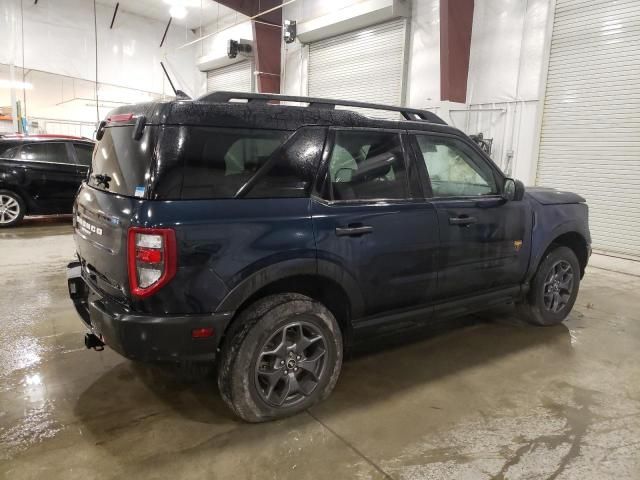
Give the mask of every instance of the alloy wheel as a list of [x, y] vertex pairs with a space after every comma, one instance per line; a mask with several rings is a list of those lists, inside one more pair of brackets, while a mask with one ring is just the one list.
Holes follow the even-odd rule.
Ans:
[[16, 199], [8, 195], [0, 195], [0, 224], [7, 224], [12, 222], [16, 220], [20, 213], [20, 205]]
[[299, 321], [286, 324], [273, 333], [260, 350], [255, 367], [255, 385], [258, 393], [262, 400], [275, 407], [288, 407], [296, 404], [312, 394], [318, 385], [327, 364], [327, 342], [324, 335], [320, 329], [311, 323], [303, 321]]
[[567, 306], [574, 288], [574, 273], [570, 263], [564, 260], [559, 260], [553, 264], [545, 279], [543, 286], [543, 299], [545, 309], [551, 312], [556, 313], [560, 312]]

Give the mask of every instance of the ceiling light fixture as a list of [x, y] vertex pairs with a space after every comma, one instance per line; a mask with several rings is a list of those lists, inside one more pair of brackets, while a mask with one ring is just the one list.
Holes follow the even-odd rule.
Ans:
[[184, 19], [188, 13], [186, 8], [184, 6], [178, 5], [174, 5], [169, 9], [169, 13], [172, 18], [179, 19]]
[[164, 3], [171, 6], [172, 6], [194, 7], [193, 8], [202, 6], [201, 5], [201, 0], [164, 0]]

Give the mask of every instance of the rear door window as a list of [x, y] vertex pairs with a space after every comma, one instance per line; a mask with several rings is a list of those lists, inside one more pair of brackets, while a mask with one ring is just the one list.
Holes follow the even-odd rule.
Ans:
[[67, 164], [72, 163], [68, 158], [66, 145], [63, 143], [56, 143], [42, 142], [40, 143], [24, 144], [20, 150], [19, 157], [22, 160], [46, 163], [58, 163]]
[[[184, 164], [184, 177], [181, 198], [195, 199], [232, 198], [241, 192], [238, 196], [257, 197], [293, 197], [305, 195], [310, 181], [296, 166], [299, 162], [287, 157], [281, 147], [293, 133], [289, 131], [248, 129], [227, 129], [203, 127], [181, 127], [180, 137], [185, 139], [181, 154]], [[279, 158], [272, 158], [276, 154]]]
[[329, 200], [353, 200], [402, 199], [408, 197], [407, 179], [404, 156], [398, 133], [350, 130], [341, 131], [337, 130], [334, 145], [330, 156], [328, 176], [325, 191], [325, 198]]
[[73, 145], [74, 147], [78, 164], [82, 166], [90, 166], [92, 161], [93, 145], [82, 144], [74, 143]]

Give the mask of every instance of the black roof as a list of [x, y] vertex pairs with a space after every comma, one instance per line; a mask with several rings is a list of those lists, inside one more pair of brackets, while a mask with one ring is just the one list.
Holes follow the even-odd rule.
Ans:
[[[139, 104], [119, 107], [110, 112], [107, 118], [107, 124], [116, 115], [133, 114], [126, 123], [134, 123], [137, 116], [144, 115], [148, 124], [199, 125], [239, 128], [257, 128], [294, 130], [306, 125], [404, 129], [448, 132], [457, 131], [432, 112], [406, 107], [398, 107], [366, 103], [305, 97], [296, 97], [267, 94], [251, 94], [236, 92], [214, 92], [193, 100], [179, 100], [167, 102]], [[400, 113], [405, 119], [391, 120], [369, 117], [352, 110], [335, 109], [336, 106], [392, 111]], [[282, 104], [273, 102], [289, 102], [306, 103], [306, 106]]]

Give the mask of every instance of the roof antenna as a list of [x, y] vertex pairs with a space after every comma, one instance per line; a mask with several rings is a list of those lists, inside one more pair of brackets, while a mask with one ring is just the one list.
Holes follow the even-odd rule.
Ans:
[[161, 60], [160, 64], [169, 82], [171, 87], [173, 90], [175, 95], [178, 100], [189, 100], [192, 98], [191, 97], [181, 90], [176, 89], [167, 71], [167, 70], [162, 61]]

